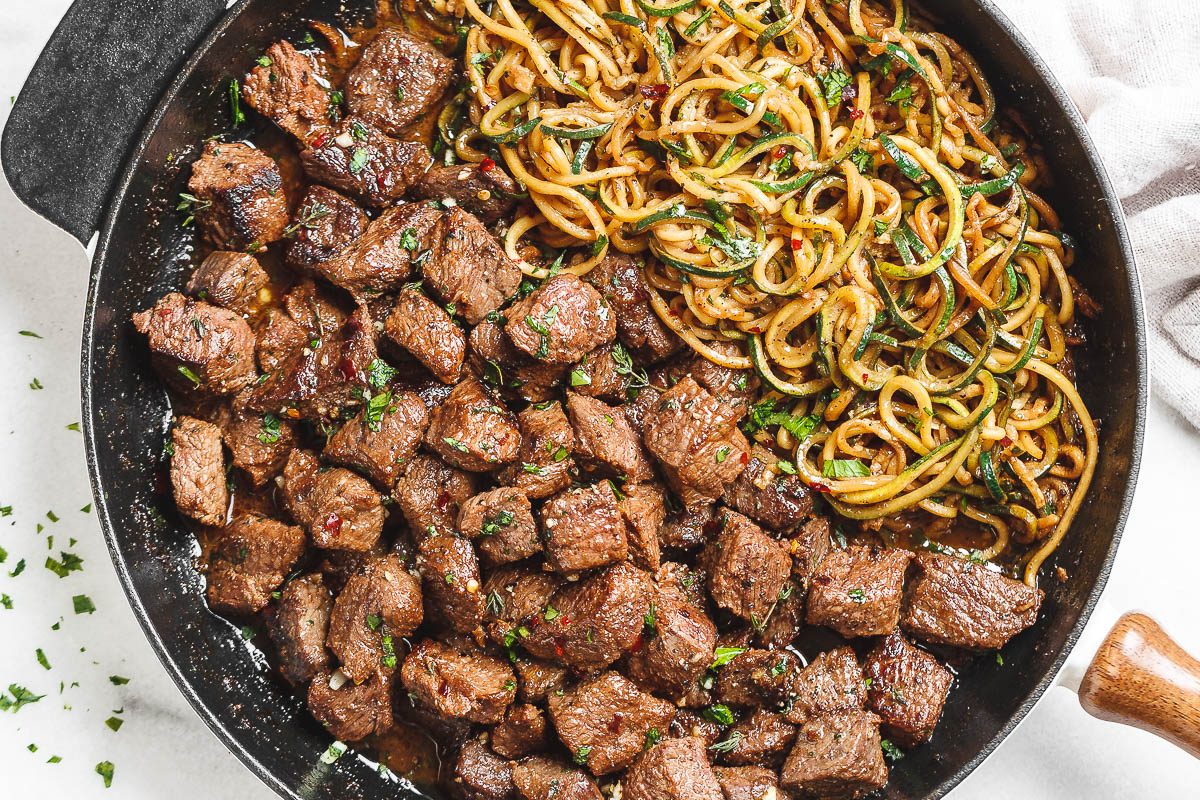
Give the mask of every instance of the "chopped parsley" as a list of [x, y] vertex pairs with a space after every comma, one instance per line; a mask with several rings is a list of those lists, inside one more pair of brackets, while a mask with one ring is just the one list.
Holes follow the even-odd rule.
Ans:
[[662, 738], [662, 733], [656, 728], [652, 727], [647, 731], [643, 750], [644, 749], [649, 749], [658, 743]]
[[723, 463], [727, 458], [732, 448], [728, 446], [723, 446], [718, 449], [714, 457], [715, 462], [719, 464]]
[[714, 659], [709, 668], [710, 669], [716, 669], [728, 664], [739, 655], [745, 652], [746, 648], [736, 647], [717, 647], [714, 652]]
[[43, 338], [41, 335], [33, 331], [27, 330], [21, 330], [17, 333], [22, 336], [41, 339]]
[[108, 728], [114, 732], [118, 732], [124, 722], [123, 720], [116, 716], [112, 716], [107, 719], [105, 723]]
[[368, 383], [374, 388], [381, 389], [393, 380], [397, 373], [397, 370], [381, 359], [376, 358], [368, 365], [367, 372]]
[[734, 721], [734, 717], [732, 712], [729, 707], [723, 704], [714, 704], [704, 709], [703, 716], [713, 722], [723, 725], [731, 725]]
[[585, 745], [578, 748], [572, 755], [572, 760], [577, 764], [582, 766], [587, 764], [591, 752], [593, 748]]
[[53, 558], [48, 556], [45, 562], [45, 567], [54, 573], [60, 578], [66, 578], [72, 571], [82, 571], [83, 560], [75, 554], [63, 551], [60, 551], [60, 556], [59, 561]]
[[557, 609], [548, 604], [543, 613], [543, 619], [547, 622], [551, 622], [559, 618], [562, 614]]
[[385, 668], [394, 669], [397, 664], [397, 658], [394, 647], [393, 637], [388, 634], [384, 634], [381, 639], [383, 654], [381, 662]]
[[6, 694], [0, 694], [0, 711], [11, 711], [15, 713], [25, 706], [40, 701], [46, 695], [35, 695], [23, 686], [14, 683], [9, 685]]
[[105, 788], [110, 788], [112, 784], [115, 768], [111, 761], [104, 761], [97, 764], [94, 771], [103, 778]]
[[860, 459], [828, 459], [822, 466], [822, 477], [840, 479], [862, 477], [867, 477], [871, 475], [870, 469]]
[[847, 596], [856, 603], [865, 603], [866, 597], [864, 590], [861, 588], [854, 588], [847, 591]]
[[46, 655], [41, 648], [36, 648], [35, 654], [37, 662], [46, 670], [50, 670], [51, 666]]
[[376, 614], [368, 614], [365, 619], [367, 626], [372, 631], [378, 631], [382, 624], [382, 618]]
[[8, 572], [9, 577], [16, 577], [22, 573], [26, 567], [26, 563], [25, 559], [20, 559], [16, 565], [13, 570]]
[[493, 535], [499, 532], [501, 528], [506, 527], [512, 524], [515, 518], [513, 512], [506, 510], [502, 510], [489, 517], [485, 517], [480, 532], [480, 536], [488, 536]]
[[256, 438], [263, 444], [271, 444], [276, 443], [280, 440], [281, 432], [281, 424], [279, 418], [273, 414], [267, 413], [262, 418], [261, 429]]
[[454, 450], [465, 453], [469, 451], [469, 448], [466, 444], [459, 440], [451, 437], [444, 437], [443, 441]]
[[95, 612], [96, 608], [92, 600], [86, 595], [75, 595], [72, 599], [74, 611], [75, 614], [91, 614]]
[[570, 374], [570, 385], [574, 387], [584, 386], [592, 384], [592, 380], [589, 374], [581, 368], [575, 368]]
[[370, 431], [377, 432], [381, 431], [383, 414], [388, 411], [392, 401], [392, 394], [389, 390], [372, 395], [368, 400], [364, 413], [364, 422]]
[[882, 739], [880, 743], [883, 753], [886, 759], [893, 762], [900, 760], [905, 756], [904, 752], [887, 739]]
[[852, 88], [852, 80], [850, 75], [840, 68], [836, 67], [816, 76], [822, 89], [822, 93], [827, 105], [831, 107], [835, 106], [846, 99], [846, 88]]
[[[232, 79], [229, 84], [228, 91], [231, 115], [232, 126], [237, 127], [245, 123], [246, 117], [240, 106], [240, 82], [236, 79]], [[106, 784], [107, 786], [111, 781], [111, 775]]]
[[873, 163], [873, 158], [871, 154], [861, 148], [857, 148], [849, 155], [849, 159], [860, 173], [867, 173], [872, 169]]

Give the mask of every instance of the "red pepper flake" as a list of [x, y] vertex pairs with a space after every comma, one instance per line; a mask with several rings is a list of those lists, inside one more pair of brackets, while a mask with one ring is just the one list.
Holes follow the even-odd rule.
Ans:
[[339, 515], [335, 513], [330, 513], [324, 521], [323, 526], [324, 530], [330, 535], [335, 537], [339, 535], [342, 529], [343, 521]]
[[386, 175], [383, 173], [379, 173], [376, 179], [377, 188], [381, 191], [387, 191], [388, 187], [387, 184]]
[[338, 368], [344, 380], [349, 381], [353, 381], [357, 378], [358, 371], [357, 367], [350, 358], [344, 357], [339, 361]]
[[443, 490], [438, 496], [435, 501], [435, 504], [439, 511], [444, 511], [451, 500], [451, 496], [448, 490]]
[[493, 158], [488, 157], [484, 157], [479, 165], [480, 172], [487, 173], [495, 169], [496, 164]]
[[867, 381], [869, 377], [869, 373], [864, 372], [863, 374], [862, 372], [862, 379], [863, 381]]
[[570, 618], [564, 615], [560, 619], [560, 624], [563, 626], [568, 626], [570, 623]]
[[742, 464], [748, 464], [750, 457], [748, 452], [743, 451], [741, 455], [741, 460], [740, 458]]
[[792, 251], [799, 251], [802, 247], [802, 240], [800, 239], [794, 238], [789, 241]]
[[668, 84], [654, 84], [652, 85], [641, 85], [639, 89], [641, 93], [645, 98], [655, 100], [664, 98], [669, 90]]
[[565, 651], [562, 644], [555, 640], [554, 647], [554, 652], [556, 657], [561, 658], [565, 655]]
[[1012, 446], [1014, 442], [1013, 442], [1012, 438], [1006, 435], [1000, 440], [1000, 444], [1004, 447], [1008, 447]]
[[820, 483], [814, 483], [810, 485], [810, 488], [819, 493], [830, 493], [831, 489], [827, 485]]
[[624, 715], [619, 712], [613, 714], [614, 715], [607, 726], [608, 732], [615, 734], [619, 734], [623, 727], [623, 723]]
[[850, 111], [849, 115], [851, 119], [856, 121], [860, 119], [864, 116], [864, 112], [860, 109], [855, 108]]
[[641, 651], [644, 645], [644, 637], [640, 632], [637, 637], [629, 649], [630, 652], [635, 654]]
[[774, 147], [771, 152], [772, 157], [777, 160], [784, 158], [787, 154], [787, 149], [786, 145], [781, 144]]
[[320, 134], [313, 139], [310, 146], [314, 149], [319, 149], [329, 142], [330, 136], [331, 135], [327, 132]]

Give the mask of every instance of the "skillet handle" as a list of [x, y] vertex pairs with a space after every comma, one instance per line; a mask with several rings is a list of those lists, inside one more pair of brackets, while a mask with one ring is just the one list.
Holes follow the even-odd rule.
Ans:
[[226, 10], [226, 0], [75, 0], [40, 55], [10, 113], [0, 148], [4, 172], [15, 193], [30, 207], [86, 245], [98, 227], [118, 173], [155, 103], [199, 39]]
[[1151, 617], [1138, 613], [1127, 613], [1119, 620], [1103, 642], [1081, 681], [1079, 695], [1083, 708], [1097, 718], [1123, 723], [1151, 732], [1179, 746], [1200, 759], [1200, 662], [1187, 653]]

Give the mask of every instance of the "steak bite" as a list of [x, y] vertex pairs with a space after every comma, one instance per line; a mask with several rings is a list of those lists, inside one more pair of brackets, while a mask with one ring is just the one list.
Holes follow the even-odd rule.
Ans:
[[509, 214], [516, 205], [515, 195], [521, 191], [516, 182], [490, 158], [478, 164], [434, 165], [411, 190], [412, 195], [418, 198], [439, 201], [449, 198], [458, 206], [473, 214], [486, 224], [497, 222]]
[[634, 369], [628, 353], [619, 342], [603, 345], [585, 354], [572, 370], [570, 376], [570, 384], [574, 392], [616, 404], [624, 403], [634, 382], [633, 377]]
[[242, 97], [253, 108], [305, 144], [328, 127], [332, 114], [330, 95], [318, 78], [313, 61], [307, 56], [300, 53], [287, 41], [279, 41], [268, 48], [265, 55], [243, 80]]
[[178, 419], [171, 433], [172, 450], [170, 466], [170, 476], [176, 505], [181, 513], [206, 525], [219, 526], [224, 525], [229, 505], [229, 493], [226, 481], [220, 429], [211, 423], [187, 416]]
[[503, 721], [492, 730], [491, 743], [494, 750], [505, 758], [516, 759], [545, 750], [547, 746], [547, 726], [544, 712], [537, 705], [521, 704], [512, 704], [507, 710]]
[[602, 401], [572, 392], [567, 392], [567, 410], [575, 435], [576, 445], [574, 453], [579, 464], [588, 472], [625, 479], [633, 483], [649, 480], [653, 477], [653, 471], [638, 436], [627, 419], [622, 408], [609, 406]]
[[548, 500], [541, 509], [542, 528], [544, 532], [547, 565], [556, 572], [573, 573], [625, 560], [628, 552], [624, 521], [617, 504], [617, 499], [609, 482], [605, 481], [589, 486], [567, 490]]
[[615, 316], [608, 304], [596, 290], [571, 273], [561, 273], [548, 279], [526, 298], [517, 302], [504, 312], [508, 322], [505, 331], [513, 345], [530, 356], [548, 363], [568, 365], [576, 362], [589, 351], [614, 340], [616, 333]]
[[333, 602], [320, 573], [312, 573], [290, 580], [281, 591], [272, 622], [268, 629], [271, 638], [278, 649], [281, 672], [290, 683], [297, 686], [305, 684], [318, 673], [328, 671], [330, 658], [325, 645]]
[[404, 203], [388, 209], [367, 225], [365, 231], [327, 260], [316, 263], [313, 268], [327, 280], [360, 298], [371, 297], [400, 288], [408, 279], [414, 267], [428, 250], [436, 225], [442, 216], [441, 212], [424, 204]]
[[204, 301], [212, 303], [240, 314], [249, 314], [260, 305], [259, 292], [267, 286], [269, 278], [254, 256], [244, 253], [220, 251], [214, 251], [193, 271], [186, 288], [188, 293]]
[[708, 761], [703, 740], [695, 737], [665, 739], [639, 756], [624, 778], [622, 796], [626, 800], [723, 800], [723, 794], [714, 772]]
[[720, 512], [715, 504], [698, 505], [694, 509], [684, 508], [668, 517], [659, 530], [660, 547], [690, 550], [704, 544], [718, 534], [721, 528]]
[[330, 461], [360, 470], [385, 491], [390, 491], [405, 470], [420, 446], [428, 421], [428, 411], [418, 395], [410, 391], [381, 392], [371, 398], [367, 405], [341, 427], [326, 443], [323, 454]]
[[795, 738], [797, 728], [786, 721], [782, 715], [757, 708], [749, 716], [733, 725], [725, 739], [733, 744], [726, 749], [722, 749], [720, 756], [722, 763], [733, 765], [744, 765], [763, 764], [777, 766], [782, 763]]
[[689, 377], [684, 377], [660, 397], [659, 402], [648, 410], [644, 418], [644, 438], [647, 449], [660, 463], [667, 480], [688, 508], [696, 508], [721, 497], [727, 486], [738, 478], [749, 459], [749, 443], [736, 425], [740, 413], [715, 397]]
[[923, 553], [915, 558], [920, 572], [909, 586], [902, 626], [910, 634], [923, 641], [977, 650], [997, 649], [1004, 646], [1011, 638], [1035, 622], [1044, 593], [986, 568], [982, 565], [939, 554]]
[[793, 559], [793, 576], [797, 578], [806, 590], [811, 583], [811, 579], [818, 566], [832, 548], [830, 522], [828, 517], [814, 517], [797, 528], [792, 535], [789, 546]]
[[897, 631], [884, 638], [867, 656], [863, 671], [869, 686], [867, 693], [867, 707], [881, 717], [889, 738], [902, 747], [912, 747], [929, 739], [939, 719], [953, 680], [951, 674], [930, 654], [913, 646]]
[[552, 597], [563, 581], [560, 577], [528, 565], [501, 568], [488, 573], [484, 587], [486, 598], [485, 610], [488, 616], [487, 633], [493, 641], [507, 650], [511, 656], [516, 653], [516, 644], [524, 642], [531, 628], [544, 622], [546, 609]]
[[672, 582], [660, 580], [655, 589], [653, 606], [648, 615], [648, 623], [641, 647], [634, 650], [626, 665], [626, 673], [640, 684], [670, 697], [676, 697], [686, 690], [688, 686], [701, 677], [712, 662], [717, 636], [716, 627], [701, 608], [693, 604], [680, 588]]
[[[669, 386], [688, 375], [713, 396], [732, 407], [739, 416], [747, 412], [758, 393], [759, 381], [752, 369], [736, 369], [723, 366], [694, 351], [688, 353], [664, 365], [663, 376]], [[709, 346], [718, 353], [732, 357], [742, 356], [742, 352], [735, 342], [713, 341]]]
[[217, 395], [235, 394], [256, 380], [254, 355], [255, 337], [247, 322], [232, 311], [194, 300], [173, 292], [160, 299], [152, 308], [132, 315], [135, 329], [147, 336], [153, 362], [170, 386], [181, 392], [197, 391]]
[[657, 572], [661, 564], [661, 554], [658, 533], [665, 519], [665, 493], [656, 483], [625, 484], [618, 502], [618, 507], [625, 522], [627, 540], [631, 559], [635, 565], [651, 572]]
[[649, 294], [642, 276], [639, 262], [629, 255], [611, 252], [584, 277], [612, 306], [616, 312], [617, 334], [620, 340], [639, 361], [650, 363], [661, 361], [680, 350], [685, 343], [662, 323], [650, 305]]
[[469, 541], [457, 536], [426, 536], [418, 546], [417, 563], [430, 611], [429, 618], [458, 632], [468, 634], [476, 630], [482, 621], [484, 612], [484, 594], [481, 589], [480, 575], [476, 554]]
[[725, 800], [765, 800], [770, 797], [779, 800], [788, 800], [788, 796], [779, 792], [777, 771], [763, 767], [743, 766], [741, 767], [715, 767], [714, 771], [724, 794]]
[[513, 779], [522, 800], [603, 800], [603, 796], [593, 780], [582, 770], [570, 767], [555, 759], [545, 756], [534, 756], [514, 765], [512, 769]]
[[804, 724], [797, 733], [796, 742], [781, 771], [781, 785], [786, 789], [792, 789], [812, 796], [857, 798], [881, 788], [888, 783], [888, 771], [882, 754], [878, 717], [869, 712], [855, 710], [821, 716]]
[[244, 407], [249, 393], [245, 390], [233, 401], [231, 418], [222, 425], [222, 437], [231, 457], [231, 463], [247, 475], [255, 487], [261, 487], [282, 470], [289, 455], [296, 447], [296, 428], [294, 423], [273, 414], [258, 414]]
[[497, 469], [516, 460], [519, 454], [521, 437], [514, 415], [497, 401], [479, 381], [472, 377], [467, 377], [458, 384], [442, 404], [433, 409], [425, 440], [426, 446], [449, 464], [471, 472], [485, 472]]
[[466, 337], [447, 312], [418, 290], [405, 288], [397, 294], [392, 309], [385, 322], [384, 334], [416, 358], [439, 380], [447, 384], [455, 384], [460, 376], [466, 348]]
[[397, 482], [393, 494], [415, 540], [427, 535], [449, 535], [455, 532], [462, 504], [478, 491], [475, 476], [446, 465], [438, 459], [419, 453], [410, 460], [402, 478]]
[[758, 526], [737, 512], [725, 511], [722, 530], [706, 547], [702, 559], [709, 573], [709, 593], [717, 605], [758, 626], [765, 624], [789, 583], [791, 560], [786, 548], [765, 534]]
[[908, 551], [870, 546], [853, 545], [844, 549], [833, 549], [820, 563], [813, 574], [808, 598], [807, 617], [809, 624], [827, 626], [847, 637], [884, 635], [895, 629], [899, 622], [905, 573], [912, 554]]
[[564, 689], [568, 681], [568, 671], [560, 666], [532, 659], [518, 658], [515, 663], [515, 669], [518, 675], [519, 697], [524, 703], [542, 703], [550, 695]]
[[315, 515], [311, 497], [321, 465], [317, 457], [307, 450], [295, 449], [289, 453], [279, 480], [280, 496], [281, 504], [295, 522], [306, 528]]
[[455, 70], [455, 62], [434, 49], [426, 42], [408, 35], [398, 28], [385, 28], [365, 47], [358, 63], [349, 73], [346, 80], [346, 101], [351, 113], [360, 116], [391, 135], [398, 136], [404, 129], [432, 109], [451, 83]]
[[750, 459], [745, 469], [732, 484], [727, 487], [724, 494], [725, 503], [769, 529], [783, 532], [791, 529], [809, 517], [813, 509], [812, 492], [797, 475], [783, 473], [774, 467], [779, 461], [777, 456], [766, 448], [756, 444], [752, 447]]
[[364, 204], [373, 207], [385, 207], [402, 198], [410, 186], [419, 180], [431, 163], [429, 149], [422, 143], [395, 139], [362, 119], [350, 117], [335, 129], [315, 137], [300, 154], [301, 164], [310, 178], [354, 197]]
[[446, 788], [456, 800], [513, 800], [516, 795], [516, 788], [513, 782], [512, 769], [508, 762], [491, 751], [484, 743], [477, 739], [472, 739], [463, 744], [454, 763]]
[[793, 700], [786, 716], [790, 722], [800, 724], [824, 714], [843, 712], [862, 709], [866, 698], [863, 674], [854, 651], [848, 647], [842, 647], [820, 654], [795, 676], [791, 686]]
[[499, 722], [515, 696], [515, 675], [507, 662], [480, 652], [465, 653], [440, 642], [426, 639], [416, 645], [405, 661], [400, 673], [405, 689], [415, 695], [417, 701], [433, 709], [441, 716], [485, 724]]
[[365, 213], [352, 201], [332, 189], [319, 185], [310, 185], [296, 212], [293, 223], [289, 227], [290, 239], [285, 252], [286, 264], [302, 271], [310, 271], [322, 262], [330, 260], [367, 231], [369, 222]]
[[458, 530], [472, 541], [490, 564], [499, 565], [523, 559], [540, 552], [542, 548], [529, 500], [518, 488], [501, 487], [472, 497], [462, 505], [458, 520]]
[[454, 304], [456, 311], [471, 325], [478, 325], [491, 312], [497, 309], [515, 293], [521, 281], [521, 270], [506, 254], [497, 240], [477, 218], [457, 207], [453, 207], [444, 214], [434, 235], [432, 255], [422, 268], [426, 284], [443, 302]]
[[227, 526], [218, 531], [208, 557], [207, 594], [209, 605], [218, 613], [243, 614], [255, 613], [266, 607], [275, 591], [304, 552], [305, 542], [303, 530], [257, 515], [245, 514], [236, 518]]
[[198, 230], [206, 239], [219, 249], [237, 251], [260, 249], [281, 238], [288, 224], [289, 207], [278, 165], [270, 156], [249, 145], [208, 140], [200, 158], [193, 164], [187, 188], [192, 199], [186, 198]]
[[594, 775], [604, 775], [626, 768], [642, 750], [651, 729], [665, 735], [675, 711], [673, 704], [641, 691], [637, 686], [615, 672], [610, 671], [584, 681], [560, 695], [551, 695], [547, 700], [549, 713], [559, 737], [576, 762], [584, 766]]
[[703, 715], [700, 711], [686, 708], [680, 708], [672, 722], [669, 734], [669, 738], [684, 738], [690, 736], [694, 736], [702, 740], [706, 747], [710, 747], [720, 740], [724, 732], [725, 727]]
[[800, 668], [799, 660], [790, 651], [776, 651], [748, 648], [719, 669], [716, 689], [717, 697], [722, 703], [736, 707], [753, 707], [760, 706], [768, 708], [784, 707], [789, 703], [793, 693], [793, 683]]
[[272, 308], [265, 311], [262, 321], [255, 332], [255, 357], [263, 373], [272, 373], [282, 369], [293, 354], [308, 344], [311, 338], [306, 330], [300, 325], [283, 309]]
[[469, 339], [469, 357], [472, 370], [486, 383], [503, 392], [506, 397], [516, 397], [535, 404], [549, 402], [557, 398], [567, 373], [567, 367], [537, 361], [514, 347], [503, 331], [504, 317], [495, 316], [495, 322], [486, 319], [472, 330]]
[[386, 513], [382, 505], [382, 497], [367, 480], [346, 469], [333, 468], [317, 474], [308, 498], [312, 516], [305, 524], [315, 547], [365, 552], [371, 550], [380, 537]]
[[370, 559], [350, 577], [335, 600], [329, 623], [329, 631], [326, 644], [339, 660], [342, 670], [350, 679], [360, 683], [373, 673], [386, 670], [389, 675], [396, 665], [396, 654], [401, 638], [411, 635], [423, 621], [422, 593], [419, 582], [406, 570], [398, 557], [390, 555]]
[[307, 701], [309, 711], [336, 739], [348, 742], [358, 741], [373, 735], [383, 734], [393, 727], [394, 721], [392, 710], [392, 678], [390, 672], [376, 672], [363, 682], [337, 681], [338, 689], [331, 688], [331, 676], [323, 672], [316, 675], [309, 686]]
[[544, 405], [531, 405], [519, 413], [517, 419], [522, 436], [522, 440], [517, 463], [506, 468], [498, 475], [501, 483], [515, 487], [525, 492], [530, 499], [541, 499], [567, 488], [571, 483], [571, 473], [574, 463], [571, 454], [575, 447], [574, 433], [560, 403], [551, 402]]

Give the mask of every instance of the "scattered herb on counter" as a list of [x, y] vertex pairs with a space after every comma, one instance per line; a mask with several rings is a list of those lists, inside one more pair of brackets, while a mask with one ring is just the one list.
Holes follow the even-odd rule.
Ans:
[[86, 595], [75, 595], [72, 599], [75, 614], [79, 615], [84, 613], [91, 614], [95, 612], [96, 608], [92, 600]]
[[37, 648], [35, 652], [36, 658], [39, 664], [46, 670], [50, 670], [51, 666], [44, 652], [41, 648]]
[[118, 686], [128, 684], [130, 681], [130, 679], [126, 677], [115, 675], [109, 676], [109, 681], [114, 685]]
[[32, 390], [40, 390], [44, 389], [44, 386], [36, 376], [29, 384], [29, 388]]
[[35, 695], [23, 686], [13, 683], [8, 686], [7, 693], [0, 695], [0, 711], [11, 711], [15, 713], [25, 706], [40, 701], [46, 695]]
[[64, 551], [60, 551], [60, 556], [57, 560], [52, 557], [48, 556], [45, 562], [45, 568], [56, 574], [60, 578], [66, 578], [71, 572], [83, 570], [83, 560], [78, 555]]
[[65, 429], [79, 432], [81, 431], [81, 427], [79, 422], [75, 422], [67, 425]]
[[94, 771], [103, 778], [104, 782], [105, 788], [111, 788], [115, 768], [111, 761], [104, 761], [97, 764]]
[[118, 731], [124, 723], [124, 721], [118, 717], [112, 716], [105, 721], [106, 726], [114, 732]]
[[17, 563], [13, 570], [8, 573], [9, 577], [16, 577], [22, 573], [26, 567], [26, 563], [25, 559], [20, 559]]
[[39, 334], [33, 331], [27, 330], [20, 330], [19, 333], [22, 336], [34, 338], [41, 339], [44, 338]]

